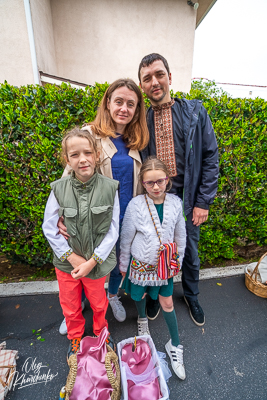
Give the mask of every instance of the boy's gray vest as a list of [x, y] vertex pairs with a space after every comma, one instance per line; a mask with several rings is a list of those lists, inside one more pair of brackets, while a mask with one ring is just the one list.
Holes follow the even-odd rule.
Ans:
[[[110, 227], [112, 219], [114, 200], [116, 191], [118, 188], [119, 182], [95, 173], [87, 183], [82, 183], [76, 179], [73, 175], [63, 178], [51, 183], [51, 187], [60, 206], [58, 214], [64, 217], [64, 223], [70, 236], [68, 240], [69, 245], [77, 255], [83, 256], [86, 260], [90, 259], [96, 247], [102, 242]], [[87, 276], [92, 279], [98, 279], [107, 275], [116, 265], [115, 245], [111, 252], [107, 258], [101, 265], [97, 264]], [[70, 273], [74, 269], [67, 260], [62, 262], [54, 253], [53, 263], [55, 267], [64, 272]]]

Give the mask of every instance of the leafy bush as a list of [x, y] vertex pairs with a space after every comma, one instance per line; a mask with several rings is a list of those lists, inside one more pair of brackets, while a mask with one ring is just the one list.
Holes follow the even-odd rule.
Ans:
[[74, 89], [64, 83], [59, 87], [50, 85], [45, 87], [38, 86], [14, 87], [6, 83], [0, 86], [0, 138], [1, 142], [0, 155], [0, 179], [1, 183], [0, 204], [0, 227], [1, 251], [15, 258], [38, 265], [42, 265], [46, 262], [51, 260], [51, 251], [43, 235], [41, 227], [43, 219], [44, 209], [50, 190], [49, 183], [61, 177], [63, 171], [59, 157], [60, 145], [63, 133], [75, 125], [81, 125], [86, 121], [90, 121], [94, 119], [98, 105], [108, 85], [97, 85], [93, 88], [84, 90]]
[[[267, 243], [267, 156], [267, 102], [259, 98], [253, 99], [233, 99], [211, 82], [196, 81], [192, 83], [191, 92], [185, 97], [189, 99], [200, 98], [209, 114], [216, 134], [219, 149], [220, 165], [220, 174], [217, 195], [213, 205], [211, 206], [208, 221], [201, 227], [200, 246], [200, 257], [202, 261], [213, 261], [217, 258], [235, 258], [235, 248], [238, 244], [242, 246], [254, 243], [261, 246]], [[181, 93], [176, 94], [181, 97]]]
[[[41, 227], [45, 205], [50, 191], [50, 182], [60, 177], [63, 170], [58, 156], [62, 134], [75, 125], [81, 125], [94, 119], [98, 105], [109, 84], [96, 84], [95, 88], [74, 89], [64, 83], [60, 87], [49, 85], [45, 87], [31, 86], [16, 88], [5, 83], [0, 86], [0, 180], [1, 184], [0, 201], [0, 231], [1, 251], [9, 256], [40, 266], [51, 260], [51, 251], [42, 233]], [[267, 102], [261, 99], [232, 99], [212, 83], [193, 82], [191, 91], [187, 98], [200, 98], [210, 115], [217, 137], [220, 155], [220, 175], [218, 193], [214, 203], [211, 208], [208, 222], [202, 226], [200, 248], [201, 261], [214, 261], [217, 257], [235, 258], [234, 248], [236, 244], [256, 243], [262, 245], [267, 243], [267, 215], [266, 183], [267, 163], [266, 159], [267, 141], [266, 129], [267, 115]], [[183, 93], [175, 93], [177, 97], [182, 97]]]

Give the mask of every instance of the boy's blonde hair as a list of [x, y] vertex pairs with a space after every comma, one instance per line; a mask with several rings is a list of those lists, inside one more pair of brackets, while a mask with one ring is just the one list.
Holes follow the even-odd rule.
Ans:
[[73, 137], [79, 137], [86, 138], [89, 142], [89, 143], [96, 157], [98, 153], [99, 152], [95, 138], [90, 134], [88, 130], [82, 130], [77, 126], [76, 126], [65, 134], [62, 141], [61, 160], [64, 167], [66, 166], [66, 159], [68, 159], [67, 150], [67, 140]]
[[[155, 156], [149, 156], [144, 162], [141, 167], [139, 174], [139, 180], [143, 187], [143, 178], [145, 173], [152, 170], [162, 170], [166, 175], [169, 179], [166, 187], [166, 191], [170, 190], [172, 186], [172, 182], [169, 176], [170, 174], [168, 169], [164, 162], [159, 159]], [[144, 189], [146, 191], [145, 186]]]

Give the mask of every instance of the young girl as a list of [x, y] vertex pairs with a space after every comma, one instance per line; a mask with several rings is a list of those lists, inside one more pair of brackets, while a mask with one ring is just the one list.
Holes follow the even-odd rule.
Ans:
[[[103, 328], [108, 326], [105, 318], [108, 302], [104, 286], [106, 275], [116, 266], [115, 244], [118, 238], [119, 230], [119, 215], [120, 211], [118, 195], [118, 182], [96, 173], [96, 167], [99, 157], [96, 141], [88, 131], [75, 128], [66, 134], [62, 142], [62, 154], [65, 161], [72, 169], [72, 174], [50, 184], [52, 189], [46, 206], [43, 225], [43, 231], [54, 253], [53, 261], [56, 271], [59, 287], [59, 294], [60, 302], [66, 321], [70, 344], [67, 357], [77, 352], [79, 348], [80, 341], [84, 333], [85, 320], [82, 315], [81, 294], [83, 288], [93, 311], [93, 333], [98, 336]], [[57, 223], [59, 216], [63, 216], [69, 235], [68, 241], [58, 233]], [[111, 339], [109, 335], [109, 341], [112, 346]]]
[[[185, 371], [183, 363], [183, 347], [179, 341], [178, 326], [172, 298], [173, 290], [173, 278], [165, 279], [159, 278], [158, 264], [159, 250], [163, 244], [169, 244], [175, 242], [177, 246], [177, 253], [173, 253], [172, 259], [177, 261], [179, 253], [180, 266], [182, 264], [186, 242], [185, 222], [184, 220], [181, 200], [175, 195], [166, 193], [166, 190], [170, 189], [171, 185], [167, 168], [164, 163], [155, 157], [149, 157], [141, 167], [139, 178], [144, 188], [145, 194], [133, 198], [127, 207], [122, 226], [121, 239], [120, 270], [125, 277], [124, 284], [125, 291], [130, 294], [136, 305], [138, 312], [138, 335], [150, 334], [145, 311], [146, 303], [145, 295], [148, 294], [155, 301], [158, 297], [163, 310], [163, 314], [169, 330], [171, 338], [165, 347], [170, 358], [172, 367], [176, 375], [181, 379], [185, 379]], [[130, 268], [126, 274], [130, 261]]]

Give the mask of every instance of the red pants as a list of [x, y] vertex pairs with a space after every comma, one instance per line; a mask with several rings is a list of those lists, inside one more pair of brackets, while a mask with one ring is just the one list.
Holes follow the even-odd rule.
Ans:
[[87, 298], [93, 311], [93, 332], [97, 337], [105, 326], [108, 328], [108, 324], [105, 318], [106, 311], [108, 306], [108, 301], [104, 287], [106, 277], [95, 280], [88, 278], [74, 279], [71, 275], [56, 268], [55, 269], [59, 286], [59, 296], [60, 302], [66, 321], [68, 334], [67, 336], [69, 340], [82, 336], [84, 333], [85, 320], [82, 314], [81, 301], [82, 287]]

